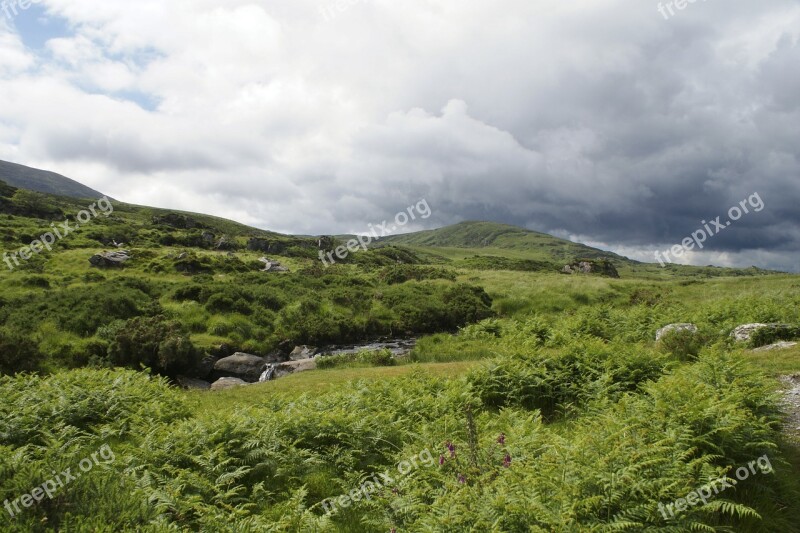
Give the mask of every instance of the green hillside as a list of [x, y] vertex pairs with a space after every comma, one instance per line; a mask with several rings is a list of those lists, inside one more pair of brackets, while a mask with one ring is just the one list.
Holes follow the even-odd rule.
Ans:
[[53, 172], [33, 168], [18, 164], [0, 160], [0, 180], [15, 187], [45, 193], [76, 198], [102, 198], [104, 194], [94, 190], [74, 180]]
[[515, 226], [491, 222], [467, 221], [444, 228], [382, 238], [381, 242], [414, 246], [438, 248], [499, 249], [518, 254], [523, 254], [530, 259], [569, 261], [577, 257], [596, 259], [607, 259], [619, 262], [632, 262], [626, 258], [581, 244]]

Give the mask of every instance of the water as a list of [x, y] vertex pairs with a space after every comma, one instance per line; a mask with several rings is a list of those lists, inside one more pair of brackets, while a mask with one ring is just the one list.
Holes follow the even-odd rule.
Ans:
[[395, 357], [407, 355], [416, 345], [417, 339], [412, 338], [410, 339], [401, 339], [381, 340], [362, 344], [350, 345], [330, 346], [320, 351], [320, 355], [327, 356], [335, 355], [352, 354], [364, 351], [370, 351], [386, 349], [390, 350]]
[[275, 364], [268, 364], [266, 368], [259, 378], [259, 383], [262, 383], [271, 380], [275, 371]]
[[[417, 341], [414, 337], [409, 339], [386, 339], [366, 343], [351, 345], [342, 345], [330, 346], [323, 349], [317, 354], [320, 356], [327, 356], [348, 354], [352, 354], [364, 351], [371, 351], [387, 349], [396, 357], [406, 356], [413, 349]], [[276, 368], [276, 364], [268, 364], [266, 368], [259, 378], [259, 384], [273, 379]]]

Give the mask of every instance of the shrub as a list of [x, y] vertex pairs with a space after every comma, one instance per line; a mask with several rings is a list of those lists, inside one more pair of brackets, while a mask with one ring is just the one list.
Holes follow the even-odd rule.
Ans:
[[682, 361], [688, 361], [696, 358], [703, 347], [706, 340], [704, 336], [700, 333], [687, 330], [673, 330], [663, 335], [659, 342], [659, 348], [663, 351], [672, 355]]
[[198, 352], [187, 337], [183, 333], [178, 323], [169, 321], [163, 316], [137, 317], [117, 326], [111, 333], [112, 339], [108, 349], [109, 360], [115, 365], [136, 368], [143, 366], [151, 369], [156, 372], [172, 377], [191, 369], [198, 361]]
[[750, 347], [756, 348], [776, 343], [780, 341], [785, 341], [794, 340], [800, 338], [800, 327], [787, 325], [780, 325], [773, 327], [766, 327], [758, 329], [751, 334]]
[[32, 372], [40, 370], [45, 357], [40, 353], [36, 344], [31, 337], [2, 328], [0, 331], [0, 373], [5, 374], [15, 374], [23, 372]]

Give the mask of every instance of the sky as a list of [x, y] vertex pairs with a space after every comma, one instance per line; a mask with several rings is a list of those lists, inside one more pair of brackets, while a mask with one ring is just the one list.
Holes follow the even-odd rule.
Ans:
[[[361, 233], [424, 199], [433, 214], [402, 228], [406, 231], [435, 228], [467, 220], [490, 220], [526, 227], [651, 262], [720, 216], [724, 231], [713, 225], [705, 244], [671, 259], [679, 263], [764, 267], [800, 272], [800, 4], [798, 0], [701, 0], [683, 5], [647, 0], [169, 0], [39, 0], [33, 4], [0, 0], [0, 159], [58, 172], [125, 202], [214, 214], [273, 231], [297, 234]], [[749, 212], [730, 220], [729, 209], [744, 200]]]

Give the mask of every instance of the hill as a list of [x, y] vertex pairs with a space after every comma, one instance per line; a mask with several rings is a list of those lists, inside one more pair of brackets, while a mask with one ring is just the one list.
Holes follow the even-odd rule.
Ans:
[[595, 259], [605, 259], [630, 262], [627, 258], [608, 252], [546, 234], [511, 225], [482, 221], [468, 221], [438, 229], [387, 237], [381, 241], [397, 244], [443, 248], [495, 248], [525, 252], [543, 252], [549, 257], [567, 260], [577, 257], [583, 257]]
[[18, 164], [0, 160], [0, 179], [10, 185], [19, 188], [45, 193], [75, 198], [100, 198], [105, 195], [76, 181], [59, 174]]

